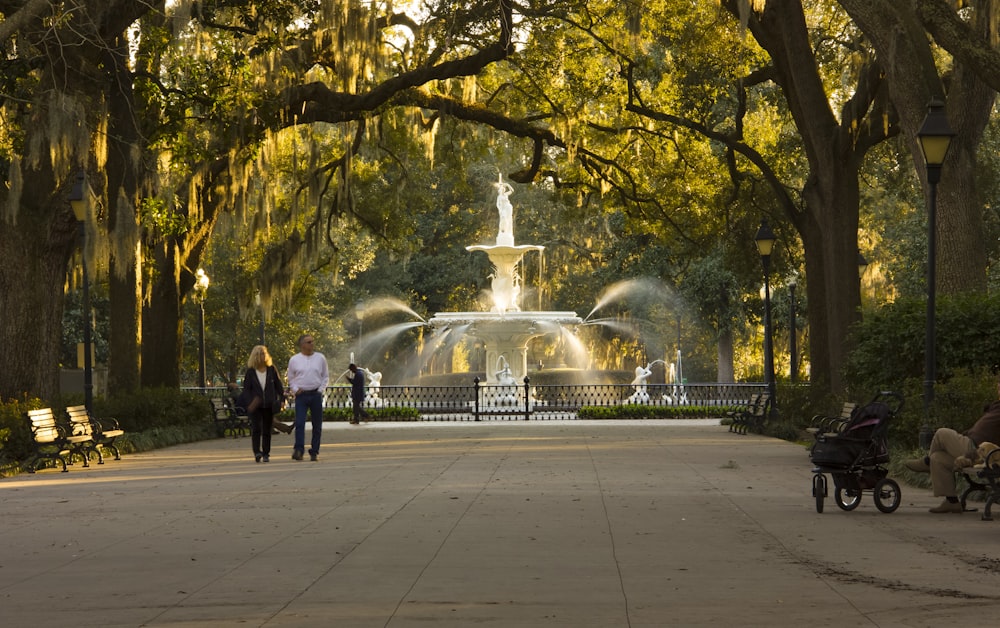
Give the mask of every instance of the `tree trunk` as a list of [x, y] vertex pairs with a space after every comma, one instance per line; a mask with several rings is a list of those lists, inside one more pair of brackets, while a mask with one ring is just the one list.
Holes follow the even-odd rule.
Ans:
[[727, 330], [720, 333], [717, 343], [717, 383], [731, 383], [735, 381], [734, 355], [734, 345], [733, 334], [731, 330]]
[[810, 331], [809, 335], [811, 382], [819, 395], [826, 392], [841, 393], [844, 387], [840, 371], [852, 347], [851, 330], [860, 317], [860, 284], [858, 274], [858, 195], [857, 168], [848, 157], [838, 167], [831, 164], [829, 169], [815, 168], [803, 192], [808, 210], [797, 223], [805, 254]]
[[182, 337], [183, 321], [180, 308], [179, 280], [177, 266], [177, 251], [174, 244], [165, 243], [152, 254], [154, 267], [158, 270], [152, 280], [149, 303], [143, 307], [142, 322], [142, 386], [147, 387], [180, 387], [179, 363], [182, 352]]
[[136, 111], [128, 68], [122, 66], [129, 57], [124, 38], [119, 38], [118, 54], [105, 55], [106, 63], [117, 70], [109, 73], [112, 84], [108, 86], [108, 92], [117, 95], [109, 101], [109, 147], [106, 171], [107, 175], [108, 237], [112, 243], [109, 261], [110, 328], [114, 331], [109, 339], [108, 394], [137, 390], [141, 383], [141, 361], [140, 357], [141, 331], [141, 249], [138, 242], [139, 228], [136, 209], [138, 198], [138, 171], [142, 167], [139, 144], [140, 135], [136, 126]]
[[[750, 22], [751, 31], [773, 60], [777, 82], [785, 95], [792, 116], [802, 138], [810, 172], [802, 192], [804, 208], [785, 201], [785, 213], [795, 226], [803, 242], [807, 283], [811, 384], [816, 395], [842, 392], [841, 368], [849, 352], [851, 327], [860, 315], [860, 289], [857, 270], [857, 232], [859, 221], [858, 164], [865, 148], [853, 126], [858, 120], [837, 120], [830, 109], [829, 98], [818, 72], [801, 3], [797, 0], [770, 0], [759, 18]], [[861, 111], [868, 111], [863, 100]]]
[[31, 189], [25, 188], [16, 218], [17, 224], [3, 222], [4, 236], [0, 240], [0, 293], [0, 345], [3, 349], [4, 376], [0, 378], [0, 400], [17, 399], [26, 395], [39, 397], [48, 402], [54, 400], [59, 393], [59, 370], [67, 265], [73, 252], [79, 247], [78, 228], [68, 205], [52, 205], [58, 200], [65, 200], [66, 194], [58, 194], [47, 160], [42, 160], [43, 170], [25, 172], [25, 179], [33, 182]]
[[[947, 113], [950, 124], [957, 135], [952, 142], [943, 170], [937, 196], [937, 284], [943, 293], [980, 292], [986, 289], [986, 250], [980, 202], [975, 183], [978, 168], [975, 155], [994, 100], [995, 93], [957, 59], [953, 59], [948, 83]], [[899, 124], [908, 139], [917, 175], [924, 184], [925, 198], [930, 200], [924, 164], [917, 137], [931, 99], [945, 95], [945, 84], [938, 72], [927, 35], [911, 3], [901, 3], [894, 0], [838, 0], [846, 11], [871, 40], [886, 76], [893, 105], [899, 117]], [[990, 25], [986, 15], [977, 14], [973, 27], [988, 40]], [[989, 13], [984, 5], [975, 10]]]

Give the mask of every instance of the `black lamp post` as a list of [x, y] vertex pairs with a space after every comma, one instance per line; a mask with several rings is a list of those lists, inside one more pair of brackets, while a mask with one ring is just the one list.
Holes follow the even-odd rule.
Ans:
[[84, 388], [85, 406], [88, 411], [92, 411], [93, 399], [92, 329], [91, 312], [91, 305], [89, 291], [89, 276], [86, 260], [86, 224], [89, 202], [89, 188], [87, 184], [85, 171], [81, 169], [77, 174], [69, 195], [69, 201], [77, 221], [81, 248], [82, 270], [82, 291], [84, 326], [83, 333], [84, 355]]
[[935, 333], [936, 283], [936, 205], [937, 185], [941, 178], [942, 165], [954, 134], [949, 125], [942, 101], [934, 99], [928, 104], [928, 112], [917, 134], [925, 162], [927, 180], [929, 185], [928, 220], [927, 312], [926, 317], [924, 398], [924, 416], [919, 435], [919, 443], [922, 448], [929, 448], [933, 433], [931, 421], [931, 409], [934, 396], [934, 385], [936, 377]]
[[763, 220], [755, 237], [756, 244], [761, 258], [765, 282], [765, 326], [764, 349], [764, 375], [770, 399], [770, 412], [774, 414], [776, 406], [776, 393], [773, 351], [770, 293], [769, 281], [770, 259], [776, 237], [766, 220]]
[[859, 279], [864, 275], [869, 265], [869, 263], [863, 255], [859, 249], [858, 256], [858, 265]]
[[365, 314], [365, 306], [363, 301], [358, 300], [355, 305], [355, 314], [358, 321], [358, 350], [360, 355], [361, 344], [363, 333], [363, 325]]
[[263, 308], [260, 293], [258, 290], [255, 296], [255, 301], [258, 311], [260, 319], [259, 322], [259, 345], [265, 345], [265, 325]]
[[789, 341], [790, 383], [796, 383], [798, 366], [797, 363], [797, 337], [795, 292], [797, 285], [794, 274], [788, 283], [789, 295], [789, 302], [790, 330]]
[[199, 386], [203, 389], [207, 388], [206, 371], [205, 321], [205, 312], [204, 303], [209, 283], [209, 277], [201, 267], [196, 272], [196, 281], [194, 287], [199, 305]]

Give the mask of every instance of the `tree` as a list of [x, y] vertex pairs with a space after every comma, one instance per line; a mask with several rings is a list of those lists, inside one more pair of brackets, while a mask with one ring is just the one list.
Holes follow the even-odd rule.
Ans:
[[[996, 20], [1000, 12], [1000, 4], [990, 0], [968, 3], [964, 19], [958, 18], [955, 6], [940, 0], [924, 0], [913, 3], [899, 3], [888, 0], [838, 0], [871, 42], [885, 75], [892, 104], [927, 197], [929, 192], [917, 135], [932, 98], [946, 99], [948, 120], [956, 135], [949, 150], [938, 191], [939, 214], [936, 229], [938, 241], [938, 284], [944, 293], [980, 292], [986, 289], [986, 250], [980, 200], [975, 179], [979, 171], [977, 152], [993, 107], [996, 90], [1000, 88], [996, 67], [1000, 57], [990, 42], [996, 38]], [[951, 55], [951, 59], [941, 59], [928, 37], [928, 30]]]
[[[417, 29], [419, 23], [402, 14], [384, 15], [358, 6], [346, 12], [309, 13], [315, 19], [307, 29], [288, 28], [305, 14], [312, 3], [274, 2], [249, 12], [250, 2], [196, 4], [189, 31], [165, 31], [161, 5], [122, 0], [113, 2], [81, 1], [66, 5], [38, 1], [4, 10], [0, 40], [6, 44], [5, 113], [15, 123], [3, 138], [10, 177], [2, 196], [13, 232], [0, 251], [22, 261], [0, 272], [4, 298], [5, 340], [16, 376], [0, 384], [0, 397], [29, 392], [50, 398], [57, 390], [58, 343], [52, 343], [62, 318], [61, 285], [77, 231], [65, 199], [72, 177], [85, 165], [98, 203], [89, 227], [88, 257], [101, 258], [98, 244], [111, 241], [116, 268], [112, 270], [112, 308], [118, 321], [131, 317], [121, 344], [112, 345], [112, 364], [137, 364], [138, 329], [142, 328], [142, 384], [177, 384], [181, 348], [180, 303], [193, 285], [193, 275], [219, 213], [245, 201], [254, 148], [268, 132], [310, 121], [352, 125], [357, 139], [363, 137], [365, 120], [394, 96], [428, 82], [470, 74], [510, 54], [511, 5], [505, 0], [489, 12], [448, 11], [449, 2], [431, 12], [416, 40], [433, 41], [430, 30], [458, 22], [469, 37], [452, 49], [450, 37], [438, 37], [441, 47], [374, 74], [375, 56], [366, 56], [359, 67], [351, 65], [383, 39], [372, 35], [398, 23]], [[322, 239], [330, 216], [349, 207], [344, 185], [354, 142], [336, 159], [316, 170], [318, 184], [323, 173], [338, 173], [332, 200], [321, 204], [303, 234], [284, 242], [275, 267], [292, 271]], [[247, 39], [228, 47], [243, 74], [269, 67], [272, 81], [251, 92], [247, 82], [229, 84], [196, 55], [165, 66], [161, 41], [203, 45], [213, 55], [226, 46], [209, 46], [209, 33]], [[160, 151], [167, 151], [183, 168], [153, 187]], [[141, 48], [135, 70], [129, 65], [130, 27], [146, 16], [151, 22], [140, 28]], [[139, 244], [138, 218], [144, 217], [145, 258], [130, 253]], [[139, 287], [149, 300], [137, 324]], [[315, 67], [325, 68], [329, 84], [310, 78]], [[321, 28], [355, 38], [322, 37]], [[120, 130], [113, 142], [105, 142], [107, 129]], [[146, 274], [130, 276], [144, 258]], [[496, 33], [496, 38], [481, 45], [483, 32]], [[125, 160], [114, 166], [109, 151]], [[28, 251], [45, 251], [41, 256], [24, 255]], [[126, 102], [120, 111], [109, 104]]]

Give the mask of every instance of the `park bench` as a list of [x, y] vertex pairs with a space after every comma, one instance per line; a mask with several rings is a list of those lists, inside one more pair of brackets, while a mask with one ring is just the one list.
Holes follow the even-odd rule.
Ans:
[[810, 426], [805, 430], [814, 435], [835, 435], [840, 433], [845, 425], [849, 422], [857, 405], [852, 402], [844, 402], [841, 411], [839, 415], [830, 415], [818, 414], [813, 416], [810, 421]]
[[221, 398], [210, 398], [210, 402], [217, 431], [220, 436], [226, 436], [231, 435], [235, 438], [250, 434], [250, 427], [249, 418], [243, 408], [237, 408], [232, 400]]
[[728, 430], [740, 434], [746, 434], [750, 431], [760, 432], [769, 414], [771, 402], [770, 396], [767, 392], [754, 395], [747, 404], [726, 414], [732, 419]]
[[30, 424], [33, 438], [34, 450], [23, 466], [28, 473], [34, 473], [38, 467], [38, 463], [44, 460], [50, 460], [60, 463], [63, 472], [68, 472], [67, 463], [72, 464], [72, 456], [79, 455], [83, 458], [84, 467], [89, 467], [89, 453], [95, 443], [90, 435], [74, 435], [68, 434], [66, 428], [58, 423], [55, 416], [50, 408], [27, 411], [26, 416]]
[[94, 442], [93, 450], [98, 454], [98, 464], [104, 464], [103, 456], [100, 449], [105, 448], [113, 452], [115, 460], [121, 460], [120, 453], [115, 443], [116, 439], [124, 434], [116, 419], [96, 419], [92, 417], [85, 405], [67, 407], [66, 413], [71, 435], [90, 435]]
[[960, 496], [960, 501], [964, 510], [968, 510], [966, 506], [967, 499], [972, 492], [982, 492], [986, 495], [984, 509], [981, 519], [987, 521], [992, 521], [991, 507], [995, 502], [1000, 501], [1000, 450], [994, 450], [987, 455], [982, 467], [968, 467], [962, 470], [967, 482], [967, 487]]

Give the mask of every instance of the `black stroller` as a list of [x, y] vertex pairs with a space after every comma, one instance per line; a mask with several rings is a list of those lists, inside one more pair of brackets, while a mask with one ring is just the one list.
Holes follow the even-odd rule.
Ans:
[[826, 475], [830, 473], [835, 487], [834, 498], [838, 507], [847, 512], [858, 508], [863, 492], [871, 492], [877, 509], [884, 513], [893, 513], [901, 503], [901, 493], [898, 483], [887, 477], [888, 471], [884, 466], [889, 460], [887, 433], [890, 420], [897, 415], [903, 404], [902, 396], [893, 392], [879, 392], [870, 403], [856, 408], [847, 420], [833, 420], [817, 429], [816, 440], [810, 451], [810, 460], [814, 464], [812, 488], [818, 514], [822, 513], [828, 485]]

